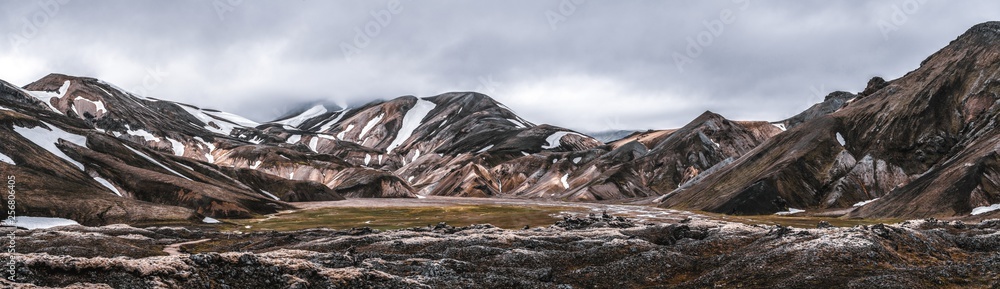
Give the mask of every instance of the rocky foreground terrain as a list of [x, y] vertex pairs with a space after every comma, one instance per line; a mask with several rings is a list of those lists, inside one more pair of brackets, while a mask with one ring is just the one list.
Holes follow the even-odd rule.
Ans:
[[4, 261], [13, 258], [18, 283], [0, 281], [7, 288], [711, 288], [997, 288], [1000, 284], [1000, 219], [974, 223], [948, 222], [931, 219], [888, 225], [879, 224], [839, 228], [821, 225], [814, 229], [739, 224], [694, 217], [672, 224], [638, 224], [620, 217], [594, 215], [581, 218], [568, 218], [549, 227], [507, 230], [483, 224], [456, 228], [445, 224], [382, 232], [366, 228], [347, 230], [316, 229], [290, 232], [255, 232], [238, 234], [209, 228], [158, 227], [136, 228], [124, 225], [97, 227], [74, 226], [17, 232], [17, 254], [0, 254]]

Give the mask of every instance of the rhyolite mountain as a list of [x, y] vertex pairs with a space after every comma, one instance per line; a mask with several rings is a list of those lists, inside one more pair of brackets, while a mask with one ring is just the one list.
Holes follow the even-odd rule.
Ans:
[[922, 63], [918, 69], [896, 80], [872, 79], [862, 93], [833, 92], [821, 102], [783, 121], [735, 121], [707, 111], [681, 128], [615, 133], [615, 137], [600, 136], [602, 140], [562, 127], [532, 123], [488, 96], [472, 92], [456, 92], [427, 97], [404, 96], [347, 108], [322, 103], [297, 109], [273, 121], [260, 123], [223, 111], [135, 95], [98, 79], [52, 74], [22, 87], [0, 81], [0, 171], [18, 177], [20, 215], [70, 218], [84, 224], [179, 222], [196, 222], [213, 218], [244, 218], [295, 208], [295, 202], [389, 197], [406, 198], [433, 196], [524, 198], [543, 200], [594, 201], [616, 200], [730, 214], [769, 214], [800, 209], [825, 215], [880, 218], [998, 216], [1000, 210], [988, 210], [1000, 202], [997, 123], [1000, 63], [997, 44], [1000, 23], [979, 24]]
[[[688, 187], [675, 190], [662, 199], [662, 206], [685, 208], [733, 214], [768, 214], [793, 208], [811, 210], [850, 208], [854, 203], [859, 206], [848, 213], [852, 217], [877, 218], [965, 217], [978, 208], [989, 208], [1000, 202], [1000, 130], [997, 123], [1000, 112], [1000, 22], [989, 22], [974, 26], [944, 48], [924, 60], [917, 69], [896, 80], [873, 79], [866, 90], [856, 97], [833, 95], [827, 99], [828, 104], [815, 107], [809, 112], [784, 122], [789, 130], [770, 139], [719, 171]], [[979, 214], [983, 217], [1000, 217], [1000, 210]]]

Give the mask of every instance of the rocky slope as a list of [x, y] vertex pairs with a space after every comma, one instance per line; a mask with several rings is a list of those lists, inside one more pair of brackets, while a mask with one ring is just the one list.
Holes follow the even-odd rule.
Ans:
[[931, 220], [906, 222], [901, 224], [810, 229], [730, 223], [694, 218], [674, 224], [638, 225], [620, 217], [595, 217], [564, 220], [550, 227], [508, 231], [483, 224], [457, 228], [445, 224], [385, 232], [370, 229], [235, 233], [193, 228], [159, 227], [137, 228], [120, 225], [96, 228], [72, 227], [18, 232], [20, 248], [17, 254], [0, 253], [0, 259], [13, 258], [18, 281], [0, 280], [7, 288], [452, 288], [694, 288], [717, 287], [750, 288], [992, 288], [1000, 285], [1000, 224], [996, 221], [968, 224]]
[[[1000, 74], [1000, 51], [996, 45], [1000, 35], [1000, 22], [990, 22], [975, 26], [940, 51], [923, 61], [918, 69], [900, 78], [886, 83], [875, 78], [859, 97], [832, 114], [813, 117], [768, 140], [729, 166], [688, 188], [673, 192], [664, 199], [664, 206], [678, 207], [734, 214], [768, 214], [793, 208], [804, 209], [847, 208], [852, 204], [867, 204], [850, 213], [854, 217], [889, 217], [902, 218], [967, 216], [976, 209], [1000, 203], [998, 192], [997, 161], [1000, 138], [996, 121], [1000, 116]], [[1000, 216], [998, 210], [980, 215], [985, 218]]]

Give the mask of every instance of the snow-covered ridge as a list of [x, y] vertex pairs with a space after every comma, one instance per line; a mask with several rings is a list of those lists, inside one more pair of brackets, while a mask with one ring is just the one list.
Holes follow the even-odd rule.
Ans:
[[402, 120], [402, 125], [392, 143], [388, 146], [387, 151], [390, 152], [395, 148], [402, 144], [411, 137], [414, 131], [422, 124], [423, 120], [437, 105], [432, 102], [420, 99], [418, 99], [414, 107], [407, 111]]

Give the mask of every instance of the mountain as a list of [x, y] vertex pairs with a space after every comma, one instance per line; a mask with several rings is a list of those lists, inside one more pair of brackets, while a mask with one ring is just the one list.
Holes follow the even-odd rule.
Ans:
[[403, 96], [346, 108], [322, 103], [295, 109], [273, 121], [259, 123], [234, 114], [183, 103], [138, 96], [93, 78], [51, 74], [22, 88], [0, 81], [0, 170], [17, 177], [17, 186], [25, 192], [17, 208], [21, 215], [70, 218], [84, 224], [194, 222], [215, 218], [244, 218], [295, 208], [295, 202], [342, 200], [346, 198], [417, 198], [427, 196], [489, 197], [571, 201], [623, 201], [730, 214], [772, 214], [783, 211], [866, 218], [989, 217], [999, 214], [998, 176], [1000, 63], [996, 44], [1000, 23], [979, 24], [921, 63], [919, 68], [896, 80], [871, 79], [862, 93], [832, 92], [821, 102], [783, 121], [736, 121], [708, 111], [679, 128], [631, 132], [613, 141], [552, 125], [531, 123], [491, 97], [473, 92], [454, 92], [428, 97]]
[[[948, 45], [922, 62], [919, 68], [898, 79], [886, 82], [875, 78], [857, 98], [833, 96], [836, 102], [816, 111], [831, 111], [830, 107], [842, 106], [830, 114], [808, 113], [798, 121], [788, 122], [789, 130], [768, 140], [731, 164], [694, 185], [671, 192], [663, 201], [662, 206], [735, 214], [768, 214], [793, 208], [812, 210], [855, 208], [848, 213], [851, 217], [880, 218], [967, 217], [974, 209], [1000, 203], [998, 155], [1000, 136], [996, 121], [1000, 116], [1000, 48], [1000, 22], [988, 22], [973, 27]], [[1000, 212], [994, 211], [980, 217], [996, 217]]]

